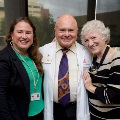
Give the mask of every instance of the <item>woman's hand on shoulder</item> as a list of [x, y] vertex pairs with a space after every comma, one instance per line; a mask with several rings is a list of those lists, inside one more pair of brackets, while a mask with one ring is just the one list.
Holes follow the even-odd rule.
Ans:
[[52, 42], [56, 42], [57, 41], [56, 36], [52, 41]]

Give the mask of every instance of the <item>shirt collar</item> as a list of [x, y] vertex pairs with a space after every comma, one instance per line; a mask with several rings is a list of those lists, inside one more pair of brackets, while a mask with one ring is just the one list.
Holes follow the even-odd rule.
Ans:
[[[76, 45], [74, 44], [69, 48], [71, 52], [72, 51], [75, 55], [76, 53]], [[56, 44], [57, 42], [57, 46], [56, 53], [62, 49], [62, 48], [58, 43], [57, 41]]]

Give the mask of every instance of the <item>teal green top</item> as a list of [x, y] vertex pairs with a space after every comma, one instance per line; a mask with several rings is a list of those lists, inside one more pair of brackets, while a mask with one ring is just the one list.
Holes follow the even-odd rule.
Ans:
[[[29, 108], [28, 116], [33, 116], [41, 112], [44, 108], [44, 102], [42, 98], [42, 75], [39, 74], [39, 79], [38, 76], [38, 72], [35, 65], [34, 65], [33, 61], [30, 57], [19, 54], [15, 49], [15, 52], [18, 57], [21, 61], [25, 68], [28, 74], [30, 81], [30, 97], [31, 99], [31, 94], [35, 93], [34, 88], [34, 81], [33, 74], [35, 78], [35, 80], [38, 80], [36, 87], [36, 93], [40, 93], [40, 100], [30, 101]], [[24, 62], [25, 61], [27, 62]]]

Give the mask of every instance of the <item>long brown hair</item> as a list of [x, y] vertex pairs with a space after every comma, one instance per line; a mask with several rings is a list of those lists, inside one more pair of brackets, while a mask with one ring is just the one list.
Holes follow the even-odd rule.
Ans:
[[6, 40], [7, 44], [11, 44], [10, 43], [12, 40], [11, 35], [13, 32], [15, 28], [16, 24], [22, 21], [26, 22], [27, 23], [32, 27], [33, 31], [33, 45], [30, 46], [27, 51], [29, 55], [29, 56], [34, 62], [39, 72], [39, 73], [43, 73], [43, 69], [41, 61], [42, 56], [39, 51], [39, 47], [38, 42], [36, 35], [36, 29], [32, 22], [31, 21], [28, 17], [20, 17], [16, 19], [15, 19], [11, 22], [10, 29], [9, 28], [8, 34], [5, 38], [5, 42]]

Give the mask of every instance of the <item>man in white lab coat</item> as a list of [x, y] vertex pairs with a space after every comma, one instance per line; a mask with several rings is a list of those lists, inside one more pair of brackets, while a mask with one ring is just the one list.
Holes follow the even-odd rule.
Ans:
[[[42, 62], [44, 70], [44, 100], [45, 104], [44, 113], [44, 120], [90, 120], [90, 116], [89, 109], [87, 92], [84, 86], [82, 78], [82, 73], [83, 69], [89, 69], [91, 62], [91, 56], [89, 53], [83, 46], [76, 42], [78, 34], [78, 28], [76, 20], [71, 15], [67, 14], [60, 16], [56, 22], [55, 27], [55, 35], [56, 41], [45, 45], [41, 47], [39, 49], [42, 55], [43, 55]], [[58, 101], [58, 79], [59, 65], [63, 54], [61, 50], [62, 48], [69, 49], [69, 51], [65, 54], [67, 54], [69, 70], [69, 76], [70, 96], [70, 101], [66, 106], [62, 106]]]

